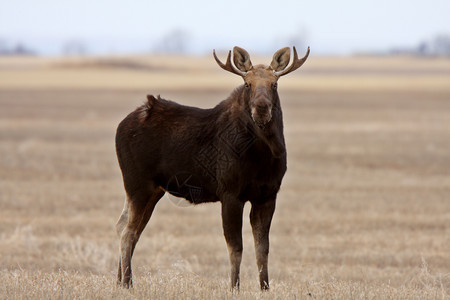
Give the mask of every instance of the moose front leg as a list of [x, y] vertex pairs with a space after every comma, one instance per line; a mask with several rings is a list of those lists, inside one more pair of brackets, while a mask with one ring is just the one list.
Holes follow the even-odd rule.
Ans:
[[272, 217], [275, 209], [275, 200], [271, 200], [264, 203], [252, 203], [252, 206], [250, 214], [250, 221], [254, 238], [256, 259], [259, 275], [260, 286], [263, 291], [269, 289], [268, 268], [269, 239], [269, 234]]
[[222, 218], [224, 235], [227, 243], [231, 267], [231, 289], [239, 289], [240, 283], [240, 279], [239, 277], [243, 246], [242, 245], [242, 218], [244, 203], [236, 199], [230, 198], [226, 198], [222, 200]]

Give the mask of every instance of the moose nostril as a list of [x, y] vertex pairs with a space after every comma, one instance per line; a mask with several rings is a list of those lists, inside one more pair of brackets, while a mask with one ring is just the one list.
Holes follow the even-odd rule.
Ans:
[[266, 103], [257, 103], [256, 106], [257, 111], [262, 112], [266, 111], [271, 110], [271, 105]]
[[257, 110], [258, 114], [265, 114], [267, 111], [267, 109], [262, 107], [258, 107]]

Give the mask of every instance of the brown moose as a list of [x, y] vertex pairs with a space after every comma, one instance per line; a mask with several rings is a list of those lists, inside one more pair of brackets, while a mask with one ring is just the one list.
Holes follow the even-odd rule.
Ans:
[[246, 50], [234, 46], [233, 53], [234, 67], [230, 61], [231, 50], [224, 65], [213, 52], [214, 58], [220, 67], [243, 78], [245, 84], [236, 88], [227, 99], [210, 109], [203, 109], [181, 105], [158, 97], [148, 96], [147, 102], [128, 115], [118, 126], [116, 136], [116, 150], [127, 196], [122, 213], [116, 226], [120, 241], [120, 257], [118, 267], [118, 284], [129, 288], [132, 284], [131, 258], [137, 242], [159, 200], [166, 192], [185, 199], [194, 204], [221, 201], [223, 230], [227, 244], [231, 268], [231, 288], [239, 288], [239, 274], [243, 248], [242, 241], [242, 222], [244, 203], [251, 202], [250, 222], [252, 227], [261, 290], [269, 288], [268, 270], [269, 232], [277, 196], [286, 168], [286, 154], [281, 106], [277, 90], [277, 82], [279, 78], [299, 68], [306, 60], [310, 51], [300, 60], [294, 46], [293, 50], [294, 56], [292, 64], [287, 68], [290, 58], [290, 47], [279, 49], [274, 55], [270, 66], [260, 65], [253, 66]]

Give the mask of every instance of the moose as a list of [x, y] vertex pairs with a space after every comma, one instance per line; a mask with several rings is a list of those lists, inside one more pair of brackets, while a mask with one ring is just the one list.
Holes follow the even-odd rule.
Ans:
[[117, 284], [126, 288], [132, 287], [131, 259], [136, 245], [157, 203], [166, 192], [195, 204], [220, 201], [223, 231], [228, 249], [231, 271], [231, 289], [240, 289], [240, 269], [243, 247], [242, 235], [243, 209], [247, 201], [251, 203], [250, 221], [252, 228], [260, 286], [263, 291], [269, 288], [268, 268], [269, 232], [276, 204], [276, 197], [287, 168], [286, 150], [284, 137], [282, 112], [277, 87], [277, 79], [299, 68], [306, 60], [310, 52], [309, 46], [304, 57], [299, 59], [295, 47], [293, 47], [293, 61], [289, 67], [291, 48], [286, 47], [276, 51], [270, 65], [253, 65], [247, 51], [239, 47], [233, 47], [233, 66], [230, 50], [225, 64], [220, 61], [213, 49], [214, 59], [221, 68], [243, 78], [244, 84], [236, 88], [229, 97], [213, 108], [205, 109], [181, 105], [149, 94], [146, 102], [128, 115], [118, 126], [116, 134], [116, 151], [123, 179], [126, 196], [124, 207], [116, 226], [120, 242]]

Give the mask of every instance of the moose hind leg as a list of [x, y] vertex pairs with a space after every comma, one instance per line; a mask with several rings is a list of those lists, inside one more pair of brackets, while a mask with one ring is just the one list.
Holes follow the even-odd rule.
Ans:
[[250, 214], [250, 221], [254, 238], [256, 259], [259, 275], [260, 286], [263, 291], [269, 289], [268, 266], [269, 242], [269, 234], [272, 217], [275, 209], [275, 199], [262, 204], [252, 203], [252, 206]]
[[[128, 207], [127, 210], [127, 220], [120, 234], [120, 258], [118, 270], [118, 280], [120, 279], [119, 284], [126, 288], [132, 286], [132, 278], [131, 261], [134, 250], [140, 236], [152, 214], [154, 208], [159, 199], [161, 198], [164, 193], [162, 190], [157, 190], [155, 189], [151, 195], [145, 193], [137, 194], [132, 197], [128, 197], [127, 202]], [[124, 214], [123, 212], [117, 226], [119, 230], [122, 225], [119, 225]]]
[[226, 240], [228, 249], [231, 268], [231, 289], [239, 289], [240, 283], [240, 267], [242, 256], [243, 247], [242, 244], [242, 218], [244, 203], [234, 199], [227, 202], [226, 200], [222, 202], [222, 218], [224, 235]]
[[[118, 221], [117, 220], [116, 227], [116, 231], [119, 238], [121, 238], [122, 233], [128, 221], [128, 199], [126, 199], [124, 205], [124, 207]], [[121, 258], [121, 254], [119, 253], [118, 269], [117, 278], [117, 284], [120, 285], [122, 281], [122, 277]]]

